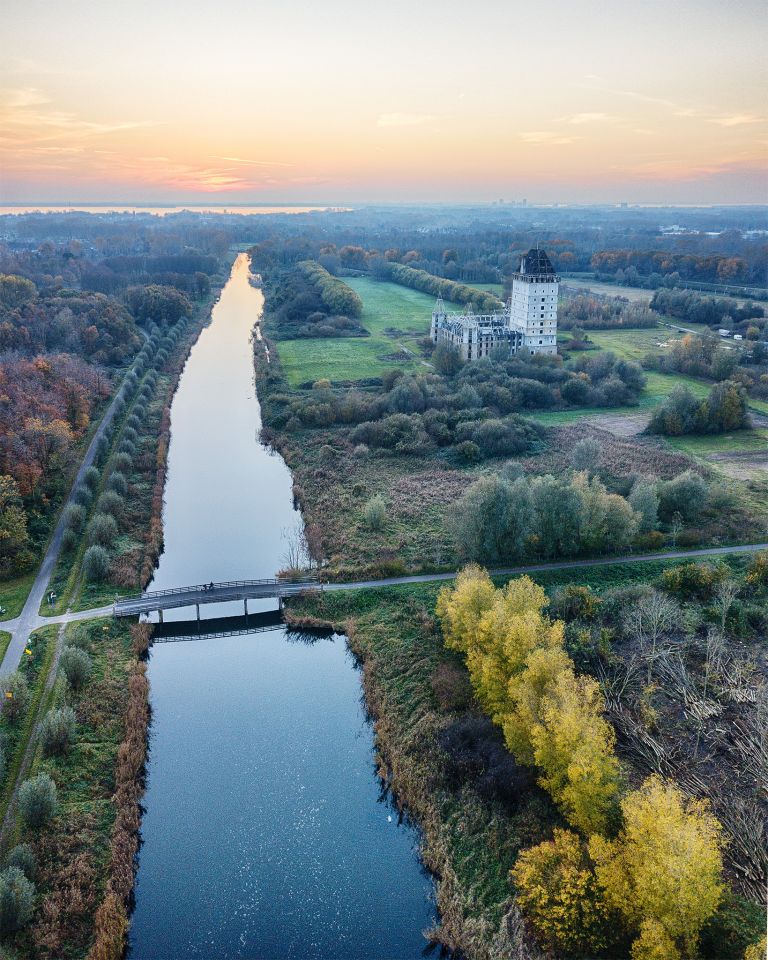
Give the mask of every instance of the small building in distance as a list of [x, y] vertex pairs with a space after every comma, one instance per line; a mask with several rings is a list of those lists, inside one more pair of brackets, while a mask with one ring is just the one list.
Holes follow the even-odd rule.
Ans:
[[462, 360], [469, 361], [488, 356], [495, 350], [502, 349], [512, 354], [557, 354], [557, 316], [559, 279], [545, 251], [536, 248], [530, 250], [521, 260], [520, 270], [513, 275], [512, 295], [506, 307], [494, 314], [447, 313], [442, 298], [438, 298], [432, 315], [431, 336], [434, 343], [445, 343], [457, 349]]

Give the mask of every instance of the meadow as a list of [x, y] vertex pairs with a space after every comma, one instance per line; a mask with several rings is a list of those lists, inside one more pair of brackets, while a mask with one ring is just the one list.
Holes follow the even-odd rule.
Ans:
[[345, 278], [345, 282], [363, 299], [364, 309], [360, 321], [371, 336], [367, 337], [284, 340], [280, 342], [279, 355], [289, 386], [295, 387], [324, 378], [336, 383], [380, 376], [389, 369], [411, 370], [426, 364], [420, 357], [418, 341], [428, 334], [434, 302], [434, 297], [391, 283], [376, 281], [366, 277]]

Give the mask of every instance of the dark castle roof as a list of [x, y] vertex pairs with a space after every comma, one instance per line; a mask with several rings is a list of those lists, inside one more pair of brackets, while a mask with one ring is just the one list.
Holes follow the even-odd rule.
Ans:
[[533, 248], [522, 258], [520, 274], [527, 276], [546, 277], [555, 277], [555, 271], [545, 251], [537, 248]]

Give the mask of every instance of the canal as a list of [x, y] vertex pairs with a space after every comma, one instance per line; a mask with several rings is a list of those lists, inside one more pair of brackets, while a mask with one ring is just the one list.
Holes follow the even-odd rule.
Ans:
[[[435, 920], [431, 880], [419, 864], [416, 831], [400, 818], [375, 773], [372, 729], [363, 700], [360, 673], [343, 637], [296, 638], [280, 627], [265, 632], [153, 646], [149, 663], [152, 715], [147, 787], [129, 953], [132, 960], [327, 958], [342, 960], [417, 958], [427, 945], [421, 932]], [[292, 504], [291, 475], [282, 459], [259, 444], [260, 410], [254, 384], [251, 336], [263, 304], [262, 292], [250, 284], [248, 259], [239, 255], [209, 324], [193, 347], [173, 402], [164, 513], [164, 550], [151, 588], [272, 575], [283, 565], [288, 543], [302, 521]], [[210, 617], [243, 612], [214, 604], [205, 611]], [[185, 618], [189, 610], [166, 615]], [[251, 603], [254, 611], [271, 605]]]

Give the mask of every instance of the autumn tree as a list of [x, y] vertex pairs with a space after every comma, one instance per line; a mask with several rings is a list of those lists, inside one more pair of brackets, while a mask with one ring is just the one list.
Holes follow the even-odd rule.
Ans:
[[649, 960], [662, 956], [666, 960], [695, 956], [702, 927], [716, 910], [722, 895], [722, 828], [710, 811], [706, 801], [686, 799], [677, 788], [654, 775], [648, 778], [640, 788], [628, 794], [621, 803], [624, 825], [615, 841], [594, 835], [590, 840], [589, 851], [596, 865], [597, 878], [605, 892], [606, 901], [623, 916], [628, 927], [637, 936], [632, 951], [633, 960]]
[[27, 516], [19, 492], [18, 485], [12, 477], [7, 475], [0, 475], [0, 576], [4, 577], [23, 571], [33, 562], [33, 556], [27, 526]]
[[521, 852], [511, 874], [517, 890], [517, 900], [543, 942], [558, 951], [593, 956], [605, 949], [610, 940], [609, 923], [611, 912], [605, 900], [603, 891], [597, 880], [583, 841], [573, 832], [555, 828], [553, 839]]

